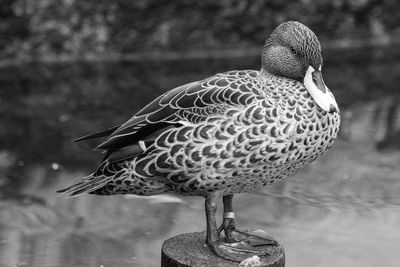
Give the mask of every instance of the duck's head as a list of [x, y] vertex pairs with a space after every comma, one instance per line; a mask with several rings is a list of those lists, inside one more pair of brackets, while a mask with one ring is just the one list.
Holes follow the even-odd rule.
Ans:
[[304, 83], [305, 86], [316, 103], [324, 110], [330, 112], [334, 112], [338, 110], [337, 104], [332, 94], [324, 83], [321, 72], [323, 63], [321, 51], [321, 46], [319, 41], [315, 34], [306, 26], [298, 22], [292, 21], [282, 23], [276, 27], [270, 36], [266, 41], [265, 45], [262, 51], [262, 71], [275, 75], [294, 79]]

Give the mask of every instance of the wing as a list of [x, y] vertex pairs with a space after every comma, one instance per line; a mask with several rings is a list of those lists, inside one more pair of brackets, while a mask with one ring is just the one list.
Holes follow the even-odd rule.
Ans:
[[226, 73], [218, 74], [204, 80], [190, 83], [171, 90], [160, 96], [145, 107], [129, 120], [114, 131], [108, 139], [97, 147], [100, 149], [117, 150], [135, 143], [146, 138], [147, 136], [164, 128], [176, 124], [180, 125], [190, 123], [197, 123], [205, 120], [210, 117], [221, 117], [229, 106], [247, 106], [257, 98], [261, 99], [265, 97], [263, 91], [255, 88], [254, 83], [257, 71], [232, 71]]
[[85, 140], [97, 138], [111, 135], [114, 131], [118, 129], [121, 126], [114, 126], [116, 127], [109, 128], [109, 129], [94, 133], [75, 139], [74, 142], [79, 142]]

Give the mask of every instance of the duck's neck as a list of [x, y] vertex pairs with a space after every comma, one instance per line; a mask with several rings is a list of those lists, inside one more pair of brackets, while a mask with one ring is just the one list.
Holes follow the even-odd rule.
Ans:
[[259, 79], [263, 80], [268, 79], [270, 79], [272, 77], [277, 77], [277, 76], [271, 73], [264, 68], [261, 68], [260, 72], [259, 73]]
[[293, 78], [282, 76], [276, 75], [270, 72], [264, 68], [261, 68], [260, 72], [259, 73], [259, 79], [262, 80], [280, 79], [287, 79], [299, 82], [303, 82], [301, 81]]
[[286, 79], [291, 79], [283, 76], [279, 76], [274, 74], [263, 68], [262, 67], [259, 73], [259, 79], [263, 81], [268, 80], [272, 80], [285, 78]]

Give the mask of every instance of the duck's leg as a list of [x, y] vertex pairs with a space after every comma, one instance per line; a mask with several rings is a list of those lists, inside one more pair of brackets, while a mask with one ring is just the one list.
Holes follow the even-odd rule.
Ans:
[[269, 255], [264, 251], [258, 250], [246, 244], [238, 243], [234, 243], [230, 244], [222, 242], [221, 241], [218, 234], [215, 216], [217, 208], [216, 200], [217, 198], [216, 194], [211, 194], [206, 197], [205, 206], [207, 223], [206, 238], [206, 243], [210, 249], [216, 253], [220, 257], [236, 262], [240, 262], [249, 257], [253, 255]]
[[247, 258], [246, 254], [241, 253], [236, 251], [231, 247], [221, 242], [218, 235], [216, 221], [215, 216], [217, 208], [216, 200], [218, 196], [211, 194], [206, 197], [205, 206], [207, 226], [206, 233], [206, 243], [210, 249], [220, 257], [236, 262], [240, 262]]
[[[218, 236], [224, 229], [225, 238], [226, 242], [231, 243], [237, 242], [244, 241], [252, 246], [278, 245], [277, 241], [267, 235], [261, 231], [241, 231], [236, 229], [235, 224], [233, 208], [233, 195], [227, 195], [223, 197], [224, 212], [223, 215], [223, 221], [221, 225], [218, 230]], [[236, 232], [235, 237], [234, 236], [233, 232]]]
[[213, 194], [209, 194], [206, 198], [205, 204], [206, 220], [207, 225], [206, 226], [206, 244], [211, 248], [216, 245], [219, 241], [219, 239], [216, 226], [216, 221], [215, 216], [217, 208], [216, 199], [218, 197]]
[[230, 243], [238, 242], [238, 240], [233, 237], [232, 232], [235, 228], [235, 224], [233, 208], [232, 202], [233, 196], [233, 194], [229, 195], [223, 196], [223, 220], [221, 225], [218, 229], [218, 234], [219, 236], [224, 229], [225, 239], [228, 243]]

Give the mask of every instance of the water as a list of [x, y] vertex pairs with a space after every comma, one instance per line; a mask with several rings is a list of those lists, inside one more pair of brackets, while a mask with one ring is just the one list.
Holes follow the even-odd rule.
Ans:
[[[179, 233], [205, 230], [205, 219], [202, 199], [193, 197], [169, 197], [141, 198], [133, 196], [87, 196], [71, 199], [57, 198], [55, 190], [87, 174], [94, 169], [101, 157], [99, 153], [91, 150], [97, 142], [71, 143], [72, 139], [92, 131], [109, 127], [123, 122], [146, 102], [167, 89], [223, 70], [258, 67], [258, 58], [248, 58], [240, 60], [208, 60], [192, 62], [152, 62], [92, 64], [33, 65], [5, 68], [0, 74], [0, 266], [106, 266], [159, 266], [162, 241]], [[340, 138], [332, 149], [315, 163], [288, 179], [256, 193], [239, 195], [234, 200], [238, 227], [265, 229], [282, 243], [286, 250], [287, 266], [399, 266], [400, 218], [400, 110], [396, 85], [400, 76], [399, 56], [392, 56], [393, 49], [342, 53], [341, 61], [334, 52], [328, 52], [326, 57], [325, 78], [327, 84], [334, 92], [342, 108], [343, 123]]]

